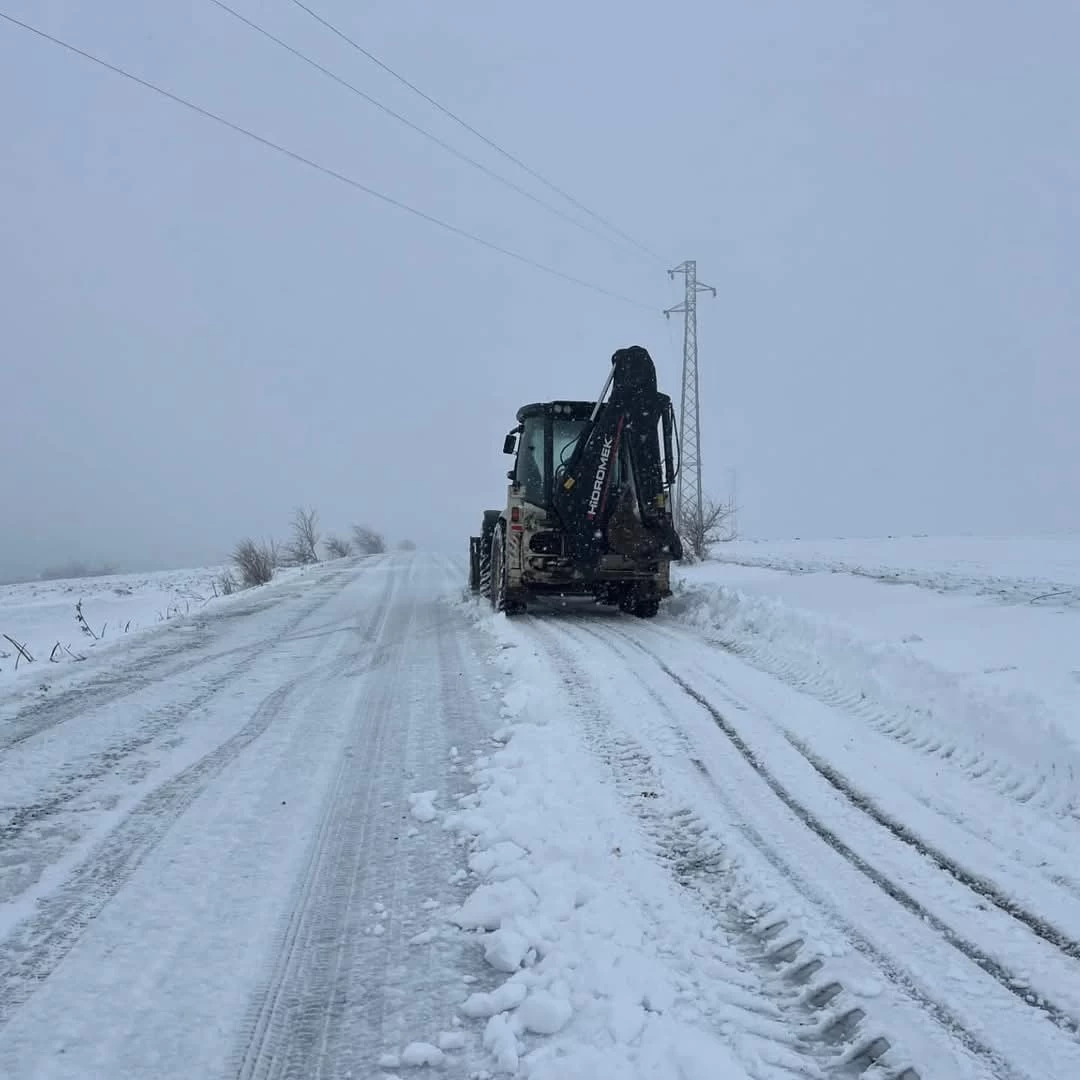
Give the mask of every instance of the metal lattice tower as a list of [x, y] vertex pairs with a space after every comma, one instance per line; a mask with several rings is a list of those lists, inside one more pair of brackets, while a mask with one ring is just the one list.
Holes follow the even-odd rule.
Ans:
[[703, 524], [703, 500], [700, 443], [700, 419], [698, 375], [696, 298], [699, 292], [711, 292], [715, 297], [716, 289], [697, 281], [696, 260], [688, 260], [668, 272], [671, 279], [681, 272], [685, 278], [685, 297], [684, 302], [664, 311], [667, 318], [674, 312], [683, 312], [685, 316], [681, 404], [679, 426], [681, 457], [674, 512], [674, 517], [680, 529], [695, 535], [701, 535]]

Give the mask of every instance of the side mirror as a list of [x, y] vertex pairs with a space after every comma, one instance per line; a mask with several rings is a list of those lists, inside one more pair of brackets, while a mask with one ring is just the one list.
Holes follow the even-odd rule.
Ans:
[[515, 432], [511, 432], [505, 437], [503, 447], [503, 453], [509, 455], [514, 454], [516, 451], [517, 437]]

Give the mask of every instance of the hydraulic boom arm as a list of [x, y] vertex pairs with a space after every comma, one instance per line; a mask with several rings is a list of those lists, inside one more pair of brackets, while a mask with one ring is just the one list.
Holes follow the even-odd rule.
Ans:
[[[607, 553], [616, 553], [644, 562], [664, 553], [677, 560], [682, 557], [682, 547], [671, 518], [667, 491], [674, 479], [672, 440], [673, 422], [671, 399], [657, 390], [655, 367], [647, 349], [634, 346], [616, 351], [612, 358], [612, 370], [591, 418], [564, 470], [556, 478], [552, 498], [568, 540], [571, 556], [583, 565], [593, 566]], [[610, 385], [610, 399], [602, 400]], [[661, 426], [664, 446], [661, 453]]]

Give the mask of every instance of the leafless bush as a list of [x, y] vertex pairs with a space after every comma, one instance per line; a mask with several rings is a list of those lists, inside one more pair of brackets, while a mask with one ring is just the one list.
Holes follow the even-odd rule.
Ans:
[[222, 594], [227, 596], [233, 594], [238, 589], [238, 583], [229, 570], [225, 570], [218, 580], [217, 585], [220, 589]]
[[276, 548], [272, 541], [259, 544], [248, 537], [237, 544], [231, 557], [239, 573], [244, 587], [251, 587], [265, 584], [272, 580], [273, 574], [278, 561]]
[[340, 537], [331, 535], [324, 542], [324, 546], [328, 554], [331, 559], [338, 559], [347, 557], [352, 554], [352, 546], [348, 540]]
[[80, 599], [75, 606], [76, 619], [79, 626], [83, 633], [95, 641], [98, 640], [104, 636], [105, 627], [104, 625], [100, 634], [96, 634], [90, 626], [83, 612], [82, 607], [83, 601]]
[[308, 510], [297, 508], [294, 512], [291, 528], [291, 538], [285, 546], [283, 552], [286, 561], [293, 565], [308, 565], [320, 561], [316, 550], [320, 540], [318, 529], [318, 515], [314, 509]]
[[721, 503], [705, 498], [701, 523], [684, 521], [680, 530], [684, 548], [684, 557], [687, 562], [696, 562], [707, 558], [711, 547], [717, 543], [730, 541], [736, 539], [736, 531], [734, 527], [737, 507], [732, 503]]
[[364, 555], [382, 553], [386, 551], [386, 545], [384, 537], [379, 533], [370, 527], [361, 525], [354, 525], [352, 530], [355, 550], [360, 554]]

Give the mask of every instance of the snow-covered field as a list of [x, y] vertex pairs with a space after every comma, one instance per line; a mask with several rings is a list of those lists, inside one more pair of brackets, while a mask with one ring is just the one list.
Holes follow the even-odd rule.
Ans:
[[[222, 580], [229, 567], [216, 566], [199, 568], [123, 574], [0, 585], [0, 688], [17, 680], [24, 686], [53, 682], [58, 676], [70, 674], [69, 666], [99, 656], [121, 643], [128, 642], [183, 616], [209, 614], [240, 599], [240, 594], [224, 595]], [[308, 568], [300, 567], [278, 570], [272, 583], [265, 588], [271, 592], [309, 573]]]
[[[37, 673], [43, 663], [71, 663], [91, 650], [99, 650], [126, 636], [161, 624], [168, 619], [200, 609], [220, 596], [219, 584], [224, 567], [116, 575], [0, 585], [0, 635], [8, 635], [32, 656]], [[0, 637], [0, 683], [32, 667], [8, 637]], [[80, 610], [86, 626], [79, 620]]]
[[946, 592], [967, 592], [1013, 602], [1080, 606], [1080, 533], [1012, 537], [900, 537], [880, 539], [839, 539], [823, 541], [739, 541], [722, 545], [716, 552], [717, 560], [796, 573], [830, 571], [858, 575], [888, 583], [913, 584]]
[[0, 691], [0, 1075], [24, 1077], [529, 1077], [533, 1080], [771, 1080], [860, 1074], [870, 1080], [1060, 1080], [1080, 1075], [1080, 604], [1033, 590], [1080, 581], [1068, 538], [1042, 546], [990, 541], [895, 542], [725, 547], [725, 563], [681, 570], [676, 595], [651, 623], [603, 610], [551, 607], [509, 621], [463, 594], [464, 567], [420, 554], [343, 561], [184, 613], [65, 668], [45, 691], [19, 678]]

